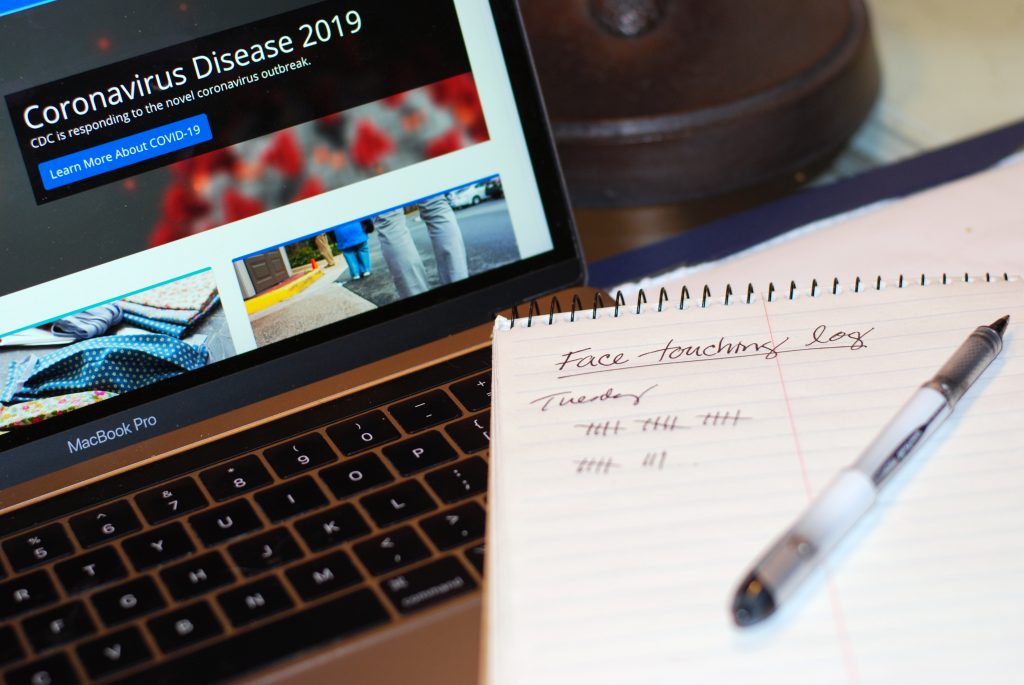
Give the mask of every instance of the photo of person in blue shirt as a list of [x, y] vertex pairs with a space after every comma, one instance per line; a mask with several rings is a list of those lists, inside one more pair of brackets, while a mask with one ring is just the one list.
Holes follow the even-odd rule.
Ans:
[[371, 275], [370, 255], [367, 234], [360, 219], [340, 225], [333, 229], [337, 245], [347, 263], [352, 280], [357, 280]]

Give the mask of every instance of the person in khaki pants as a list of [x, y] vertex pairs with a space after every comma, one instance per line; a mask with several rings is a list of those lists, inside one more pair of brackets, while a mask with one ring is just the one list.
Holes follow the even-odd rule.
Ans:
[[332, 253], [332, 250], [328, 242], [328, 237], [326, 233], [322, 233], [315, 237], [315, 245], [327, 263], [330, 268], [336, 265], [336, 261]]

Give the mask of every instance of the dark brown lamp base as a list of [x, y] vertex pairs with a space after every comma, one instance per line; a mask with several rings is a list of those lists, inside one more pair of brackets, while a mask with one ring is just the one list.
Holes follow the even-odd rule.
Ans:
[[864, 0], [522, 0], [522, 9], [570, 192], [576, 207], [615, 207], [676, 203], [758, 185], [817, 166], [840, 149], [864, 119], [878, 91], [879, 77]]

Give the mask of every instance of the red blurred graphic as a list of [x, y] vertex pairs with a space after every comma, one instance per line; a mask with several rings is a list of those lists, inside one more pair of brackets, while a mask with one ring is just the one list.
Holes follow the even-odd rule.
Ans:
[[366, 168], [375, 168], [388, 155], [394, 151], [395, 145], [391, 137], [380, 129], [370, 119], [364, 119], [359, 121], [356, 132], [355, 141], [352, 147], [352, 159], [360, 166]]
[[488, 131], [473, 76], [467, 73], [231, 146], [170, 165], [170, 178], [162, 196], [160, 217], [150, 234], [150, 246], [164, 244], [425, 160], [453, 152], [488, 139]]

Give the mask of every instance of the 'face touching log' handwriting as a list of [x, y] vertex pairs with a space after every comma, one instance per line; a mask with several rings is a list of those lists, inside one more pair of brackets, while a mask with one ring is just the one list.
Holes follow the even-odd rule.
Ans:
[[627, 399], [631, 401], [632, 406], [638, 406], [646, 394], [658, 386], [655, 384], [638, 393], [633, 393], [617, 391], [611, 387], [599, 394], [595, 395], [576, 394], [571, 391], [564, 391], [543, 396], [531, 401], [530, 404], [539, 404], [542, 412], [557, 408], [574, 405], [597, 403], [613, 400]]
[[773, 360], [783, 353], [817, 349], [844, 349], [855, 351], [867, 348], [865, 337], [875, 329], [870, 327], [862, 331], [852, 330], [832, 330], [822, 323], [806, 336], [811, 340], [798, 347], [793, 347], [789, 336], [778, 340], [771, 338], [759, 341], [741, 340], [726, 341], [722, 336], [715, 342], [681, 343], [672, 338], [656, 347], [635, 355], [635, 360], [625, 352], [618, 351], [596, 352], [590, 347], [570, 350], [562, 354], [554, 364], [561, 378], [633, 368], [747, 357], [760, 357], [766, 360]]

